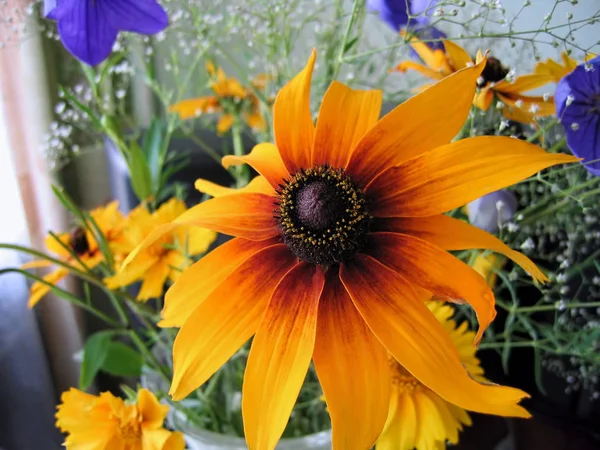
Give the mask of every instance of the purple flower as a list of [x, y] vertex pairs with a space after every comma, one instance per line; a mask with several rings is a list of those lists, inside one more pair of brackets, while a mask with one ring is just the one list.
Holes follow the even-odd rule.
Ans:
[[381, 20], [387, 23], [393, 30], [398, 31], [409, 24], [409, 11], [411, 16], [419, 16], [411, 19], [411, 25], [421, 28], [429, 24], [429, 16], [439, 0], [367, 0], [367, 6], [370, 10], [378, 13]]
[[516, 198], [512, 192], [505, 190], [499, 190], [486, 195], [473, 201], [468, 204], [468, 211], [469, 221], [475, 226], [491, 233], [496, 233], [501, 225], [511, 220], [515, 213], [517, 208], [517, 202]]
[[[558, 117], [565, 128], [567, 143], [574, 155], [583, 158], [584, 162], [600, 159], [600, 56], [576, 67], [572, 72], [561, 79], [557, 86], [555, 94], [555, 103]], [[583, 165], [589, 172], [595, 175], [600, 175], [600, 160], [594, 163]]]
[[[367, 6], [370, 10], [378, 13], [380, 19], [386, 23], [395, 31], [399, 31], [404, 28], [413, 33], [423, 40], [442, 39], [446, 38], [446, 35], [435, 27], [429, 25], [429, 17], [439, 0], [367, 0]], [[433, 49], [443, 49], [443, 43], [441, 41], [429, 42], [428, 45]], [[411, 54], [415, 57], [419, 56], [411, 48]], [[409, 10], [411, 16], [417, 16], [410, 19], [409, 24]]]
[[119, 32], [124, 31], [150, 35], [163, 30], [168, 24], [168, 17], [165, 11], [156, 0], [44, 0], [44, 13], [46, 17], [57, 21], [58, 32], [65, 47], [78, 59], [90, 65], [98, 64], [107, 58], [110, 54]]

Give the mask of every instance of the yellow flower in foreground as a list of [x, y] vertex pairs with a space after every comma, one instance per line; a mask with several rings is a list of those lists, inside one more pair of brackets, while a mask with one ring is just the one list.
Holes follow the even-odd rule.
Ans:
[[516, 403], [528, 394], [516, 389], [477, 383], [466, 371], [453, 342], [419, 296], [425, 291], [444, 299], [468, 302], [475, 309], [480, 325], [477, 340], [495, 316], [493, 292], [480, 275], [445, 250], [486, 248], [506, 255], [541, 281], [548, 280], [527, 257], [511, 249], [489, 233], [442, 214], [553, 165], [577, 161], [573, 156], [548, 153], [531, 144], [512, 138], [483, 136], [452, 142], [469, 114], [477, 80], [485, 67], [485, 61], [449, 76], [379, 119], [382, 92], [354, 90], [334, 81], [325, 94], [315, 127], [309, 106], [311, 78], [315, 60], [314, 52], [305, 68], [278, 93], [273, 110], [276, 144], [258, 144], [248, 156], [225, 156], [224, 165], [249, 163], [262, 177], [241, 191], [210, 188], [219, 195], [190, 209], [171, 224], [157, 228], [125, 263], [135, 264], [146, 248], [180, 225], [196, 225], [235, 236], [186, 270], [166, 293], [162, 325], [180, 327], [173, 349], [174, 375], [170, 393], [178, 401], [200, 386], [254, 335], [243, 382], [242, 405], [245, 436], [250, 450], [273, 450], [283, 432], [313, 358], [332, 420], [333, 448], [365, 450], [373, 446], [386, 421], [390, 398], [391, 378], [388, 353], [423, 384], [449, 402], [468, 410], [508, 416], [529, 417], [528, 413]]
[[[392, 372], [392, 387], [389, 413], [385, 427], [376, 444], [376, 450], [426, 450], [433, 449], [446, 450], [446, 441], [456, 445], [464, 425], [471, 425], [471, 420], [467, 412], [462, 408], [446, 401], [435, 392], [424, 385], [393, 359], [390, 361]], [[474, 378], [483, 382], [483, 370], [476, 355], [476, 348], [473, 344], [475, 333], [469, 330], [467, 321], [458, 326], [452, 318], [454, 311], [450, 306], [434, 301], [426, 305], [441, 324], [458, 351], [462, 363], [469, 374]]]
[[[169, 111], [178, 113], [182, 120], [194, 118], [204, 113], [222, 113], [217, 125], [218, 134], [223, 134], [231, 128], [234, 120], [234, 113], [239, 112], [250, 128], [260, 131], [266, 129], [266, 123], [260, 111], [260, 104], [258, 99], [251, 89], [243, 87], [237, 79], [226, 76], [221, 68], [216, 69], [212, 63], [207, 63], [207, 70], [212, 79], [210, 86], [215, 95], [184, 100], [171, 106]], [[261, 90], [265, 88], [265, 75], [259, 75], [251, 82], [255, 88]], [[234, 104], [240, 111], [234, 111], [226, 107]]]
[[[206, 252], [216, 237], [216, 233], [210, 230], [194, 227], [181, 227], [167, 234], [151, 246], [145, 249], [143, 254], [135, 262], [111, 277], [105, 278], [105, 283], [110, 290], [129, 285], [139, 280], [143, 280], [137, 299], [143, 301], [153, 298], [162, 296], [164, 285], [167, 279], [175, 281], [182, 271], [192, 263], [189, 257]], [[173, 198], [159, 207], [157, 211], [151, 213], [141, 205], [132, 211], [127, 219], [122, 241], [118, 248], [121, 253], [128, 254], [143, 242], [143, 241], [153, 229], [161, 225], [170, 223], [187, 210], [185, 203], [181, 200]]]
[[493, 288], [496, 284], [497, 278], [497, 274], [496, 272], [504, 266], [507, 259], [499, 255], [490, 253], [488, 254], [479, 253], [476, 257], [472, 265], [473, 269], [479, 273], [488, 283]]
[[[46, 246], [49, 251], [68, 264], [82, 271], [95, 268], [104, 260], [104, 256], [98, 247], [98, 243], [93, 233], [83, 227], [79, 227], [70, 233], [63, 233], [56, 235], [60, 242], [51, 235], [46, 238]], [[111, 248], [120, 240], [124, 219], [118, 208], [118, 202], [114, 201], [105, 206], [97, 208], [89, 213], [104, 236], [108, 244]], [[43, 296], [51, 290], [50, 286], [40, 282], [35, 282], [32, 286], [30, 291], [29, 308], [35, 306]], [[70, 271], [62, 266], [42, 278], [48, 283], [55, 285], [65, 277]], [[34, 268], [51, 266], [52, 262], [45, 260], [38, 260], [25, 264], [22, 268]], [[71, 255], [71, 251], [76, 254], [79, 261]], [[89, 228], [93, 230], [93, 226], [90, 222]]]
[[167, 405], [161, 405], [153, 394], [144, 388], [139, 390], [136, 404], [129, 404], [107, 391], [96, 396], [72, 388], [62, 394], [56, 415], [56, 426], [64, 433], [68, 435], [63, 445], [69, 450], [183, 450], [186, 446], [181, 432], [172, 432], [162, 427], [169, 408]]
[[[553, 81], [553, 76], [546, 73], [535, 73], [517, 77], [512, 83], [505, 79], [509, 72], [497, 58], [488, 57], [486, 66], [477, 82], [478, 90], [473, 103], [479, 108], [485, 111], [497, 100], [504, 104], [503, 113], [507, 118], [525, 123], [532, 123], [535, 117], [541, 117], [555, 114], [553, 97], [533, 96], [522, 95], [523, 93], [543, 86]], [[414, 39], [409, 43], [426, 65], [410, 61], [403, 61], [394, 69], [403, 72], [410, 70], [416, 70], [425, 76], [434, 80], [440, 80], [459, 70], [474, 64], [474, 60], [467, 51], [455, 43], [447, 40], [443, 42], [446, 50], [432, 49], [424, 43]], [[479, 54], [477, 61], [481, 59]]]
[[[554, 82], [558, 82], [565, 76], [574, 70], [578, 64], [577, 60], [570, 57], [566, 52], [562, 52], [561, 55], [562, 64], [559, 63], [550, 58], [543, 62], [537, 63], [534, 70], [534, 73], [538, 74], [551, 76]], [[587, 61], [594, 58], [596, 55], [592, 54], [588, 54], [583, 61]]]

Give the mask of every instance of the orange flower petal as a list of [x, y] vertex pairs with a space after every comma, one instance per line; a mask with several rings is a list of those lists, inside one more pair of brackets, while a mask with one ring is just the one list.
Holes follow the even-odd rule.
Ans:
[[315, 131], [310, 109], [310, 89], [312, 74], [316, 57], [316, 53], [314, 49], [304, 69], [279, 91], [273, 106], [273, 124], [276, 143], [284, 163], [291, 175], [303, 168], [308, 168], [312, 166], [310, 153], [313, 143]]
[[170, 406], [161, 404], [157, 399], [154, 394], [145, 388], [141, 388], [138, 393], [137, 398], [138, 404], [138, 408], [142, 418], [142, 426], [152, 428], [161, 428], [168, 412]]
[[162, 320], [157, 324], [161, 327], [181, 327], [187, 319], [206, 298], [215, 289], [233, 272], [249, 258], [261, 250], [276, 243], [275, 239], [264, 241], [252, 241], [240, 238], [235, 238], [219, 246], [179, 275], [176, 281], [165, 294], [165, 302], [162, 314]]
[[[497, 93], [499, 99], [507, 106], [506, 110], [510, 113], [517, 112], [528, 117], [528, 120], [524, 123], [533, 123], [533, 116], [542, 117], [554, 115], [556, 112], [554, 100], [552, 96], [545, 98], [542, 96], [529, 96], [514, 94], [506, 95], [502, 93]], [[535, 113], [532, 111], [535, 107]]]
[[415, 284], [445, 299], [457, 302], [468, 302], [476, 312], [479, 324], [479, 329], [476, 339], [476, 343], [480, 341], [483, 334], [496, 315], [494, 295], [483, 277], [465, 263], [438, 247], [424, 240], [404, 234], [384, 232], [371, 233], [369, 242], [367, 246], [369, 255]]
[[214, 197], [221, 197], [227, 195], [232, 195], [242, 193], [262, 193], [268, 195], [275, 195], [275, 192], [273, 188], [263, 176], [257, 176], [250, 181], [245, 187], [239, 189], [222, 186], [205, 179], [197, 179], [194, 184], [195, 188], [199, 191]]
[[417, 299], [412, 287], [404, 278], [368, 256], [358, 254], [350, 264], [343, 264], [340, 273], [341, 279], [357, 308], [373, 332], [398, 362], [420, 381], [446, 400], [466, 409], [479, 412], [504, 416], [529, 417], [528, 412], [516, 403], [528, 395], [517, 389], [488, 384], [481, 384], [471, 378], [461, 363], [457, 348], [443, 327], [423, 302]]
[[327, 403], [332, 422], [332, 448], [347, 449], [351, 448], [364, 449], [371, 448], [384, 426], [387, 416], [389, 403], [391, 379], [387, 352], [370, 330], [353, 304], [339, 278], [338, 271], [330, 268], [327, 273], [325, 287], [319, 303], [316, 343], [314, 353], [314, 363]]
[[[175, 400], [180, 400], [201, 385], [223, 365], [257, 330], [270, 298], [279, 282], [297, 262], [283, 243], [266, 248], [253, 255], [234, 271], [196, 308], [183, 325], [175, 340], [173, 351], [174, 372], [170, 393]], [[286, 301], [293, 299], [292, 304], [296, 302], [296, 297], [286, 297]]]
[[[51, 286], [43, 283], [35, 281], [32, 285], [30, 289], [30, 297], [28, 303], [28, 307], [32, 308], [47, 294], [52, 290]], [[43, 277], [43, 279], [47, 282], [52, 285], [56, 285], [65, 277], [69, 274], [69, 270], [63, 267], [60, 267]]]
[[444, 215], [430, 217], [416, 218], [387, 218], [378, 220], [378, 230], [409, 234], [429, 242], [445, 250], [487, 249], [504, 255], [520, 266], [540, 283], [550, 281], [528, 257], [519, 252], [513, 250], [493, 235], [481, 229], [464, 222]]
[[383, 92], [375, 90], [364, 91], [351, 89], [335, 80], [328, 89], [323, 98], [317, 122], [313, 151], [313, 165], [322, 165], [327, 164], [335, 168], [345, 167], [355, 145], [363, 136], [379, 119]]
[[289, 173], [286, 168], [279, 152], [276, 146], [270, 143], [262, 143], [255, 146], [249, 154], [244, 156], [240, 156], [228, 155], [223, 158], [222, 163], [225, 168], [236, 165], [247, 164], [251, 166], [266, 179], [276, 189], [285, 180], [289, 178]]
[[414, 70], [418, 72], [424, 76], [436, 80], [440, 80], [445, 77], [443, 74], [424, 65], [417, 63], [413, 61], [402, 61], [396, 66], [394, 70], [404, 73], [408, 70]]
[[177, 103], [169, 107], [169, 112], [176, 112], [182, 120], [185, 120], [197, 117], [203, 113], [211, 113], [216, 112], [221, 109], [219, 103], [219, 99], [213, 96], [205, 96], [207, 97], [202, 97], [184, 100]]
[[146, 301], [151, 298], [157, 298], [162, 297], [163, 289], [165, 283], [172, 269], [166, 263], [166, 261], [159, 260], [159, 261], [142, 274], [141, 277], [143, 280], [142, 285], [136, 299], [139, 301]]
[[463, 48], [457, 44], [451, 41], [445, 40], [443, 42], [446, 53], [451, 64], [455, 71], [469, 66], [473, 64], [474, 62], [469, 53]]
[[497, 92], [508, 94], [524, 92], [538, 88], [554, 82], [554, 76], [547, 74], [529, 74], [527, 75], [523, 75], [515, 78], [514, 82], [511, 83], [503, 80], [495, 84], [496, 85], [492, 88]]
[[373, 202], [371, 213], [376, 216], [385, 217], [417, 217], [437, 215], [466, 204], [486, 194], [513, 184], [526, 178], [545, 168], [555, 165], [579, 161], [576, 157], [564, 154], [551, 154], [536, 146], [514, 138], [481, 136], [461, 140], [435, 149], [388, 170], [375, 179], [366, 191]]
[[484, 87], [477, 91], [473, 100], [473, 104], [478, 108], [486, 112], [490, 106], [494, 98], [494, 91], [488, 87]]
[[242, 408], [246, 440], [250, 450], [270, 450], [274, 449], [286, 425], [306, 375], [314, 349], [319, 298], [325, 282], [323, 271], [319, 266], [304, 263], [300, 263], [283, 278], [272, 296], [263, 319], [253, 341], [245, 371], [242, 398]]
[[234, 117], [230, 114], [223, 114], [218, 121], [217, 126], [217, 132], [219, 135], [223, 134], [228, 131], [232, 126], [234, 121]]
[[447, 143], [457, 134], [464, 123], [470, 110], [475, 92], [476, 81], [484, 67], [485, 61], [480, 64], [460, 71], [444, 79], [427, 89], [412, 97], [385, 116], [361, 139], [351, 156], [346, 169], [360, 186], [364, 186], [382, 171], [388, 168], [431, 149]]
[[405, 395], [392, 391], [392, 396], [390, 404], [388, 421], [383, 432], [377, 441], [376, 450], [413, 450], [417, 438], [418, 428], [416, 413], [416, 407], [411, 395]]

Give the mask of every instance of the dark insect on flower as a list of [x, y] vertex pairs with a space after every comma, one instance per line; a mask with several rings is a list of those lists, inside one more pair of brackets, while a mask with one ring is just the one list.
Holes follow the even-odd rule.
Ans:
[[89, 243], [87, 238], [85, 229], [81, 227], [77, 227], [76, 229], [71, 232], [69, 242], [70, 246], [75, 253], [75, 254], [79, 256], [85, 254], [89, 251]]

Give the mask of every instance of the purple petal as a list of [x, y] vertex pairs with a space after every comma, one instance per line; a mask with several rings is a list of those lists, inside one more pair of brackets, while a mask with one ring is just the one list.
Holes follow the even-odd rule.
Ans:
[[89, 65], [97, 65], [109, 56], [117, 37], [117, 30], [107, 18], [106, 12], [102, 6], [104, 2], [97, 0], [93, 2], [86, 0], [61, 0], [60, 6], [55, 10], [56, 18], [58, 22], [58, 31], [64, 46], [78, 59]]
[[[555, 95], [555, 103], [558, 116], [565, 129], [568, 146], [575, 156], [582, 158], [584, 163], [595, 160], [600, 159], [600, 57], [596, 57], [587, 63], [578, 66], [558, 83]], [[600, 161], [584, 165], [588, 171], [596, 176], [600, 175]]]
[[596, 176], [600, 175], [600, 160], [590, 164], [586, 162], [600, 159], [600, 115], [595, 115], [588, 115], [587, 120], [576, 122], [578, 127], [576, 130], [569, 126], [564, 130], [566, 131], [567, 143], [574, 155], [583, 159], [584, 167], [591, 173]]
[[388, 24], [393, 30], [398, 31], [408, 23], [407, 5], [406, 0], [367, 0], [367, 5], [368, 9], [378, 13], [381, 20]]
[[143, 34], [155, 34], [165, 29], [168, 25], [168, 16], [166, 12], [156, 0], [95, 0], [102, 1], [111, 24], [119, 31], [125, 31]]
[[468, 214], [470, 223], [490, 233], [496, 233], [501, 225], [511, 220], [517, 209], [517, 202], [516, 198], [512, 192], [504, 190], [499, 190], [486, 195], [468, 204]]
[[53, 15], [57, 7], [57, 0], [44, 0], [43, 9], [43, 13], [44, 17], [54, 20], [57, 18]]

